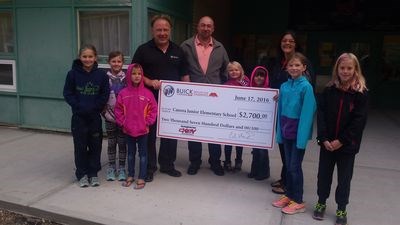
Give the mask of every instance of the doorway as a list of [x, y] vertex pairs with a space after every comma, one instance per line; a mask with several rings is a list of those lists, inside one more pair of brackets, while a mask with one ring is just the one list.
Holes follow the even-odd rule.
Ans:
[[332, 69], [337, 59], [343, 52], [350, 52], [354, 54], [358, 57], [363, 73], [371, 88], [377, 80], [377, 66], [381, 58], [379, 57], [380, 53], [381, 45], [378, 37], [375, 35], [365, 33], [339, 32], [329, 32], [325, 33], [317, 32], [309, 32], [307, 40], [307, 54], [314, 66], [317, 76], [317, 92], [320, 92], [326, 84], [331, 79]]

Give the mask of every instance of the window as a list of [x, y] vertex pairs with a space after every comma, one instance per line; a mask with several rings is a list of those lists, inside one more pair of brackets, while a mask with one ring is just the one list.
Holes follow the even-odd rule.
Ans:
[[79, 36], [80, 44], [93, 44], [96, 48], [99, 56], [108, 56], [109, 52], [117, 50], [121, 51], [126, 56], [128, 56], [131, 48], [130, 39], [129, 11], [79, 11]]
[[4, 11], [0, 11], [0, 53], [11, 53], [14, 51], [13, 38], [12, 16], [11, 12]]
[[16, 89], [16, 80], [15, 61], [13, 60], [0, 60], [0, 91], [15, 91]]
[[337, 56], [336, 49], [336, 44], [332, 42], [321, 42], [320, 41], [318, 50], [319, 58], [319, 66], [322, 67], [331, 67], [335, 62], [335, 57]]

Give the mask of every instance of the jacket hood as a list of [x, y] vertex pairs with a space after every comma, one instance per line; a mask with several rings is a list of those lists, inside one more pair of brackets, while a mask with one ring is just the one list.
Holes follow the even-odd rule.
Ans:
[[132, 71], [134, 67], [138, 67], [141, 71], [141, 79], [138, 88], [144, 88], [144, 73], [142, 68], [140, 64], [134, 63], [132, 65], [131, 63], [128, 67], [125, 79], [126, 79], [126, 84], [128, 88], [134, 88], [133, 84], [132, 83]]
[[267, 88], [269, 87], [269, 75], [268, 71], [265, 67], [261, 66], [256, 66], [253, 70], [251, 74], [251, 79], [250, 77], [251, 83], [250, 82], [251, 86], [252, 87], [257, 87], [254, 81], [255, 76], [257, 71], [265, 71], [265, 79], [264, 83], [262, 87]]
[[[87, 72], [83, 69], [83, 65], [80, 59], [76, 59], [73, 61], [72, 68], [72, 69], [82, 72]], [[91, 70], [92, 71], [98, 69], [98, 63], [95, 61], [93, 66]]]

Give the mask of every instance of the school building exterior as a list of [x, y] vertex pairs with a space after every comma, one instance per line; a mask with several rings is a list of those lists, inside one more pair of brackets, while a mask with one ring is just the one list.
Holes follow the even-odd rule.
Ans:
[[50, 130], [69, 131], [71, 111], [63, 99], [62, 92], [66, 74], [78, 52], [79, 46], [85, 43], [92, 43], [98, 48], [100, 66], [105, 67], [108, 53], [113, 50], [121, 50], [125, 56], [125, 62], [129, 63], [137, 47], [149, 39], [149, 21], [152, 16], [159, 13], [171, 15], [173, 23], [172, 40], [179, 44], [194, 33], [197, 19], [204, 15], [211, 15], [215, 21], [215, 37], [225, 45], [231, 60], [238, 60], [247, 70], [258, 64], [263, 64], [267, 58], [275, 56], [280, 34], [288, 28], [295, 30], [299, 36], [306, 55], [312, 63], [317, 74], [317, 90], [320, 90], [327, 81], [336, 57], [343, 52], [353, 52], [358, 56], [362, 64], [370, 92], [372, 107], [399, 109], [400, 107], [400, 25], [400, 3], [394, 0], [384, 0], [377, 2], [357, 0], [337, 0], [327, 1], [305, 0], [259, 1], [219, 0], [26, 0], [0, 0], [0, 124], [8, 124], [24, 127]]

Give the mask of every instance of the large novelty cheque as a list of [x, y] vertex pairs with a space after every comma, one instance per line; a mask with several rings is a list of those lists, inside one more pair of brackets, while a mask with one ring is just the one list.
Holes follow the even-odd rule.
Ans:
[[278, 90], [272, 89], [205, 84], [169, 81], [162, 81], [159, 97], [157, 136], [167, 138], [222, 144], [234, 145], [247, 147], [268, 149], [273, 147], [275, 132], [276, 114], [277, 104], [272, 98], [278, 94]]

